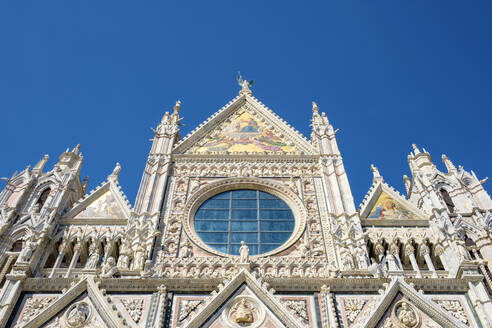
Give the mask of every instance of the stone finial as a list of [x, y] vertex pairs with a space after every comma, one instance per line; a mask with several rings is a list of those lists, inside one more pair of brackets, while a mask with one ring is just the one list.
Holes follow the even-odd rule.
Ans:
[[72, 153], [77, 154], [78, 154], [80, 150], [80, 146], [82, 145], [78, 144], [76, 146], [72, 151]]
[[41, 160], [36, 164], [32, 171], [33, 171], [34, 174], [38, 174], [42, 173], [42, 171], [45, 165], [49, 158], [49, 155], [47, 154], [45, 154]]
[[403, 175], [403, 179], [405, 187], [407, 194], [408, 195], [410, 191], [411, 184], [411, 180], [407, 175]]
[[444, 154], [442, 154], [442, 160], [446, 167], [448, 171], [448, 173], [456, 173], [457, 171], [456, 167], [454, 165], [450, 159]]
[[84, 192], [85, 193], [87, 189], [89, 181], [89, 176], [86, 176], [83, 181], [82, 187]]
[[371, 166], [371, 170], [373, 173], [373, 182], [375, 183], [381, 181], [383, 181], [383, 177], [380, 174], [378, 169], [372, 163]]
[[174, 109], [174, 110], [173, 114], [178, 114], [180, 112], [181, 102], [182, 101], [178, 100], [177, 101], [173, 109]]
[[109, 176], [108, 179], [115, 180], [119, 179], [118, 178], [119, 172], [121, 171], [121, 167], [119, 163], [116, 163], [115, 167], [113, 171]]
[[312, 110], [314, 114], [318, 114], [319, 113], [319, 109], [317, 103], [313, 101], [312, 104]]
[[420, 154], [420, 150], [417, 148], [416, 144], [412, 144], [412, 145], [414, 152], [415, 155]]

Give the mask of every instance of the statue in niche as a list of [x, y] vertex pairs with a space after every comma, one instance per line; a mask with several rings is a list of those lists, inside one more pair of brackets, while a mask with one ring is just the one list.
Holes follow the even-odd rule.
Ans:
[[388, 250], [386, 254], [386, 258], [389, 272], [390, 271], [394, 271], [399, 270], [396, 260], [395, 256]]
[[95, 269], [97, 266], [99, 262], [101, 250], [97, 242], [94, 239], [89, 248], [89, 257], [86, 263], [85, 268], [86, 269]]
[[33, 253], [37, 246], [37, 243], [35, 242], [35, 238], [34, 234], [32, 234], [25, 240], [25, 244], [20, 253], [18, 258], [18, 262], [28, 262], [32, 256]]
[[186, 240], [183, 244], [181, 248], [181, 256], [184, 258], [188, 258], [193, 256], [193, 252], [192, 247], [188, 240]]
[[249, 324], [254, 322], [254, 318], [253, 313], [249, 306], [246, 304], [246, 300], [242, 299], [241, 301], [234, 306], [232, 310], [235, 311], [234, 320], [236, 323], [241, 324]]
[[116, 261], [114, 257], [110, 256], [111, 257], [108, 257], [106, 261], [102, 267], [101, 273], [101, 277], [107, 278], [112, 277], [118, 272], [118, 269], [116, 265]]
[[145, 260], [145, 250], [143, 246], [139, 244], [136, 249], [135, 252], [133, 267], [133, 270], [141, 270], [144, 268]]
[[414, 310], [410, 307], [408, 303], [404, 302], [402, 302], [399, 308], [396, 309], [396, 316], [400, 323], [405, 327], [412, 328], [412, 327], [416, 327], [419, 322], [417, 315]]
[[357, 260], [357, 265], [359, 269], [367, 269], [368, 265], [367, 264], [367, 258], [365, 250], [360, 246], [359, 246], [355, 249], [355, 253]]
[[117, 265], [119, 268], [124, 269], [129, 269], [129, 265], [131, 252], [131, 248], [129, 244], [126, 240], [122, 240], [122, 242], [120, 250], [120, 254], [118, 258]]
[[241, 246], [239, 250], [240, 256], [240, 263], [249, 263], [249, 248], [244, 241], [241, 241]]

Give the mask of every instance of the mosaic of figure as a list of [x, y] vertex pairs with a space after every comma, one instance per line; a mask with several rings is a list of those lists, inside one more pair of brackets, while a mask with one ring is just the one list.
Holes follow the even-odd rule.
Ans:
[[294, 149], [273, 133], [271, 130], [261, 123], [249, 113], [245, 112], [235, 119], [228, 125], [222, 129], [215, 131], [207, 141], [196, 150], [200, 153], [209, 151], [214, 152], [266, 152], [275, 151], [292, 152]]
[[107, 192], [87, 207], [87, 208], [81, 212], [75, 217], [79, 218], [123, 218], [124, 215], [117, 203], [116, 199], [109, 193], [111, 192]]
[[382, 192], [376, 202], [374, 206], [369, 215], [369, 218], [374, 219], [381, 219], [385, 218], [394, 219], [415, 219], [414, 215], [410, 212], [404, 208], [387, 194], [384, 192]]

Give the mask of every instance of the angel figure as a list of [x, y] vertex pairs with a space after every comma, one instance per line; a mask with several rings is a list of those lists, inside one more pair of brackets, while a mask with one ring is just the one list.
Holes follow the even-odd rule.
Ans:
[[241, 86], [243, 90], [249, 90], [249, 87], [253, 85], [254, 81], [255, 80], [246, 81], [248, 80], [243, 80], [243, 79], [240, 72], [238, 72], [238, 76], [237, 80], [239, 85]]

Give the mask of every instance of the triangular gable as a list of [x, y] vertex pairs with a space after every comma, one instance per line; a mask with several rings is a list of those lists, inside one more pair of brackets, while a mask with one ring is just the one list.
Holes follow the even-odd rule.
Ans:
[[374, 225], [428, 225], [428, 219], [426, 215], [412, 203], [407, 200], [383, 181], [379, 181], [372, 185], [361, 206], [360, 212], [360, 216], [363, 224]]
[[314, 150], [305, 137], [300, 133], [281, 119], [274, 113], [255, 98], [249, 95], [243, 95], [236, 98], [213, 115], [183, 139], [176, 147], [174, 151], [175, 154], [195, 154], [199, 155], [212, 154], [232, 154], [240, 153], [267, 154], [276, 152], [286, 154], [314, 154]]
[[39, 327], [58, 315], [60, 311], [66, 308], [73, 303], [76, 303], [77, 299], [82, 293], [86, 292], [90, 299], [95, 311], [101, 316], [107, 326], [111, 328], [118, 328], [123, 326], [127, 326], [118, 310], [110, 304], [110, 298], [107, 299], [94, 281], [92, 277], [88, 277], [83, 279], [69, 289], [61, 296], [44, 309], [23, 326], [23, 328], [30, 328]]
[[200, 305], [194, 315], [184, 325], [185, 328], [195, 328], [202, 327], [203, 324], [208, 321], [215, 312], [225, 305], [230, 298], [242, 285], [246, 285], [254, 294], [276, 317], [285, 327], [299, 328], [303, 327], [287, 310], [273, 294], [273, 290], [268, 290], [267, 284], [257, 279], [243, 268], [239, 273], [234, 276], [231, 280], [226, 280], [223, 284], [219, 285], [219, 292], [213, 292], [211, 297], [205, 303]]
[[113, 223], [117, 224], [126, 222], [130, 215], [130, 205], [119, 184], [113, 179], [109, 179], [100, 186], [89, 193], [90, 194], [79, 200], [71, 210], [62, 217], [64, 221], [70, 220], [70, 223], [77, 224], [77, 222], [83, 224], [90, 224], [90, 222], [98, 219], [109, 220]]
[[374, 310], [367, 319], [360, 327], [369, 328], [374, 328], [380, 323], [383, 317], [399, 293], [401, 293], [408, 299], [412, 306], [423, 312], [438, 324], [448, 328], [465, 328], [467, 327], [450, 315], [438, 305], [424, 295], [418, 292], [401, 278], [395, 278], [390, 284], [378, 302], [374, 306]]

